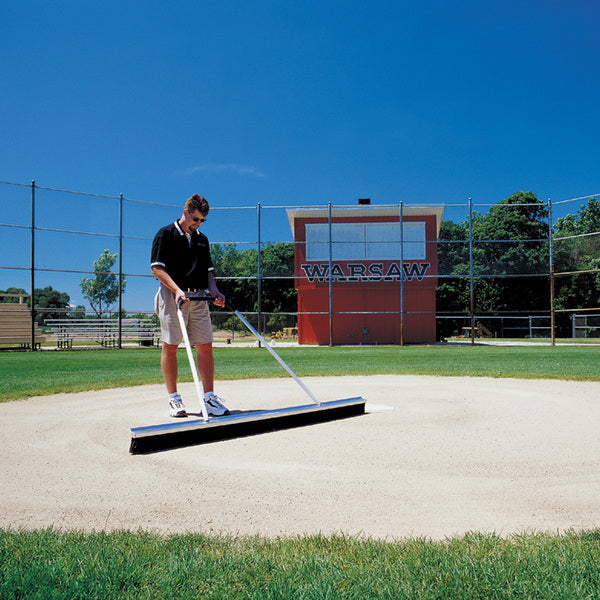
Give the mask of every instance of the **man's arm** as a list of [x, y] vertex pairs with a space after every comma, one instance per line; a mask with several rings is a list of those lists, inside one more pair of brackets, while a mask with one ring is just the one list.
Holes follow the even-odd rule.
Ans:
[[[156, 279], [175, 294], [175, 299], [176, 305], [181, 300], [182, 304], [188, 302], [189, 300], [186, 296], [184, 291], [180, 289], [164, 268], [157, 266], [152, 266], [152, 272]], [[218, 289], [214, 275], [211, 270], [208, 274], [209, 290], [210, 294], [215, 297], [214, 304], [223, 307], [225, 304], [225, 297]]]
[[157, 266], [151, 266], [152, 272], [158, 281], [170, 290], [175, 294], [175, 300], [176, 304], [181, 300], [183, 304], [189, 301], [186, 297], [184, 291], [180, 289], [171, 277], [164, 268]]
[[212, 270], [208, 272], [208, 279], [209, 291], [211, 295], [215, 297], [214, 304], [221, 307], [225, 306], [225, 297], [218, 289], [214, 275]]

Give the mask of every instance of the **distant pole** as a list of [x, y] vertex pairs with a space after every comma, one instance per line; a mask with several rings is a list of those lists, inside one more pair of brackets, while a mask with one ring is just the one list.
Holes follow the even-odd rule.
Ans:
[[404, 267], [404, 223], [403, 202], [400, 201], [399, 211], [400, 223], [400, 345], [404, 346], [404, 337], [405, 305]]
[[30, 282], [31, 317], [31, 350], [36, 351], [35, 338], [35, 318], [36, 314], [35, 303], [35, 180], [32, 180], [31, 185], [31, 239]]
[[552, 202], [549, 197], [547, 202], [548, 206], [548, 219], [549, 249], [549, 280], [550, 302], [550, 316], [551, 324], [550, 322], [551, 336], [551, 345], [554, 346], [556, 342], [555, 331], [555, 283], [553, 259], [553, 221]]
[[328, 202], [328, 227], [329, 249], [328, 279], [329, 315], [329, 345], [333, 347], [333, 282], [332, 278], [333, 256], [332, 224], [332, 208], [331, 201]]
[[[262, 268], [261, 253], [261, 204], [260, 201], [257, 205], [257, 314], [257, 330], [264, 333], [265, 328], [261, 327], [262, 313], [262, 289], [261, 272]], [[261, 345], [260, 340], [258, 342], [259, 346]]]
[[123, 262], [122, 258], [123, 252], [123, 196], [122, 192], [119, 196], [119, 242], [118, 283], [118, 348], [122, 349], [122, 314], [123, 304], [122, 300], [123, 292], [122, 286], [123, 276]]
[[474, 267], [473, 244], [473, 219], [472, 198], [468, 198], [469, 224], [469, 279], [470, 283], [469, 287], [470, 291], [469, 296], [469, 303], [471, 330], [471, 345], [474, 345], [475, 341], [475, 328], [474, 305]]

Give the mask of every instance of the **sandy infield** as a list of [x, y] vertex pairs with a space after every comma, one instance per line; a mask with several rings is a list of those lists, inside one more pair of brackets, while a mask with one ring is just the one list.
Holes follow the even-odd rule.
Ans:
[[[390, 539], [422, 536], [439, 539], [475, 530], [503, 535], [533, 531], [555, 531], [600, 527], [600, 383], [480, 378], [448, 378], [421, 376], [305, 378], [305, 383], [323, 401], [362, 395], [367, 401], [367, 415], [322, 424], [146, 455], [129, 455], [130, 427], [168, 422], [162, 385], [56, 395], [0, 404], [2, 447], [0, 473], [0, 527], [46, 528], [93, 530], [145, 529], [165, 533], [206, 532], [271, 536], [342, 533]], [[264, 409], [307, 403], [307, 397], [292, 378], [221, 382], [217, 389], [232, 410]], [[189, 409], [197, 405], [192, 383], [180, 386]]]

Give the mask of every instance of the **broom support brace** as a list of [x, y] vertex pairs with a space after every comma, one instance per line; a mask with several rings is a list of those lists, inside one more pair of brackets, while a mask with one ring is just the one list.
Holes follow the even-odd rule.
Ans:
[[302, 388], [316, 405], [320, 406], [320, 402], [312, 392], [292, 370], [266, 341], [260, 334], [239, 311], [235, 310], [235, 313], [245, 325], [267, 349], [280, 364], [295, 380]]
[[[234, 312], [238, 317], [251, 332], [265, 347], [279, 363], [294, 379], [318, 407], [322, 404], [313, 393], [281, 358], [264, 338], [249, 322], [238, 310], [234, 310]], [[216, 297], [198, 292], [190, 292], [185, 295], [190, 301], [213, 301]], [[189, 345], [189, 342], [186, 346], [186, 349]], [[180, 314], [180, 310], [178, 310], [178, 314]], [[186, 336], [187, 332], [183, 334]], [[180, 302], [178, 306], [179, 309]]]

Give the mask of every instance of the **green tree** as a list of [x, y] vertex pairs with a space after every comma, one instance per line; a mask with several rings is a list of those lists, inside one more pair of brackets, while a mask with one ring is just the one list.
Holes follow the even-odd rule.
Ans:
[[549, 295], [547, 279], [548, 269], [548, 238], [547, 207], [531, 192], [518, 192], [493, 206], [486, 214], [473, 213], [473, 257], [475, 281], [474, 300], [476, 312], [539, 311], [549, 309]]
[[469, 231], [467, 222], [457, 224], [451, 221], [442, 221], [438, 238], [438, 272], [440, 276], [436, 296], [437, 310], [448, 313], [469, 311], [469, 246], [468, 241]]
[[546, 205], [538, 200], [533, 192], [518, 192], [496, 204], [485, 215], [475, 214], [473, 222], [474, 260], [476, 267], [476, 274], [485, 275], [535, 274], [548, 272], [548, 213]]
[[476, 281], [476, 310], [489, 312], [502, 311], [540, 311], [549, 309], [549, 288], [547, 275], [549, 271], [548, 214], [546, 205], [538, 200], [533, 192], [518, 192], [493, 206], [485, 215], [475, 215], [473, 226], [475, 276], [483, 276]]
[[[211, 253], [220, 290], [224, 293], [230, 306], [240, 311], [253, 312], [258, 311], [258, 252], [256, 247], [241, 251], [232, 243], [211, 245]], [[297, 306], [293, 275], [294, 247], [292, 243], [281, 243], [267, 244], [261, 248], [261, 311], [270, 313], [295, 312]], [[267, 325], [268, 329], [279, 329], [285, 321], [285, 316], [281, 319], [275, 314], [269, 318]], [[224, 323], [224, 327], [237, 329], [240, 321], [236, 320]]]
[[556, 307], [560, 309], [589, 308], [595, 308], [599, 306], [600, 291], [600, 201], [592, 197], [586, 205], [582, 205], [576, 214], [571, 214], [557, 220], [555, 228], [554, 243], [554, 270], [558, 275], [555, 281], [555, 289]]
[[290, 325], [290, 317], [284, 313], [295, 313], [297, 309], [297, 291], [294, 284], [294, 247], [292, 243], [279, 242], [265, 246], [262, 250], [261, 263], [261, 271], [264, 277], [261, 289], [262, 304], [261, 309], [265, 312], [272, 313], [265, 326], [271, 331], [279, 330], [283, 327]]
[[[46, 319], [65, 317], [70, 305], [70, 296], [65, 292], [61, 292], [52, 288], [52, 286], [48, 286], [44, 288], [36, 288], [34, 292], [35, 296], [35, 300], [36, 314], [35, 319], [38, 324], [43, 324]], [[23, 288], [10, 287], [5, 290], [0, 290], [0, 294], [22, 295], [26, 297], [24, 302], [31, 307], [31, 300], [28, 293]], [[0, 296], [0, 302], [15, 302], [18, 300], [9, 296]]]
[[66, 318], [65, 317], [70, 305], [70, 296], [65, 292], [60, 292], [54, 289], [50, 286], [35, 290], [35, 294], [36, 314], [35, 319], [39, 324], [43, 324], [46, 319]]
[[[549, 288], [547, 275], [549, 268], [547, 207], [532, 192], [518, 192], [496, 204], [483, 214], [474, 212], [472, 225], [473, 235], [474, 307], [476, 313], [495, 313], [512, 311], [533, 312], [549, 309]], [[440, 230], [438, 250], [440, 281], [437, 292], [438, 310], [445, 312], [468, 312], [470, 305], [469, 220], [459, 223], [443, 222]]]
[[[98, 317], [102, 317], [105, 312], [109, 311], [112, 305], [118, 300], [119, 294], [119, 283], [117, 274], [111, 272], [111, 269], [115, 262], [118, 254], [111, 254], [108, 249], [105, 249], [93, 265], [95, 276], [92, 278], [82, 278], [80, 282], [80, 287], [84, 296]], [[124, 278], [121, 279], [121, 290], [125, 289], [126, 282]]]
[[0, 290], [0, 294], [8, 294], [9, 296], [0, 296], [0, 303], [11, 303], [19, 301], [18, 299], [10, 296], [18, 296], [21, 295], [26, 297], [26, 301], [29, 306], [30, 300], [29, 295], [24, 289], [20, 288], [13, 287], [9, 287], [5, 290]]
[[[225, 295], [228, 306], [241, 311], [253, 311], [253, 302], [256, 295], [256, 284], [248, 275], [249, 270], [246, 265], [247, 261], [244, 256], [245, 252], [240, 251], [234, 243], [211, 245], [211, 255], [215, 269], [215, 275], [218, 279], [218, 285], [221, 292]], [[237, 317], [231, 317], [221, 323], [221, 327], [234, 330], [242, 330], [246, 328]], [[257, 275], [255, 269], [253, 277]]]

